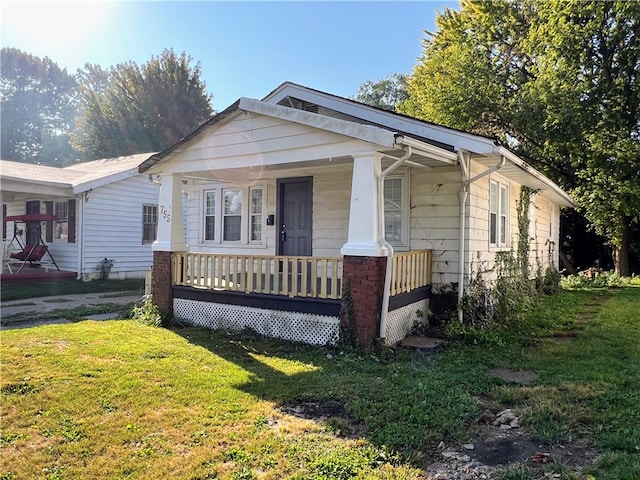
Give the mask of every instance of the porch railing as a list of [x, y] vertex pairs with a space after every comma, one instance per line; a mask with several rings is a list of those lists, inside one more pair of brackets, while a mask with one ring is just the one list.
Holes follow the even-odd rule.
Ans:
[[[342, 257], [313, 257], [257, 256], [174, 252], [172, 256], [173, 285], [193, 287], [214, 290], [228, 290], [249, 293], [284, 295], [292, 297], [303, 297], [333, 299], [341, 299], [343, 262]], [[392, 274], [390, 292], [392, 296], [431, 284], [432, 270], [432, 250], [420, 250], [394, 254], [392, 265]]]
[[173, 265], [173, 285], [189, 286], [215, 290], [228, 290], [249, 293], [255, 293], [331, 299], [341, 299], [343, 257], [305, 257], [232, 255], [192, 253], [174, 253], [172, 257]]
[[432, 280], [432, 250], [418, 250], [404, 253], [398, 253], [394, 254], [392, 264], [392, 273], [390, 291], [391, 296], [411, 291], [424, 286], [430, 285]]

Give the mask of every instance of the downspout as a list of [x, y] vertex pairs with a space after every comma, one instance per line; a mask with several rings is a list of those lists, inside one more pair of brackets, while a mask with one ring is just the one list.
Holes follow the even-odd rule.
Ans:
[[471, 164], [466, 162], [470, 159], [470, 153], [458, 151], [460, 165], [462, 170], [463, 179], [459, 195], [460, 202], [459, 243], [459, 265], [458, 288], [458, 319], [459, 323], [463, 322], [462, 302], [464, 290], [464, 282], [465, 250], [466, 208], [470, 190], [470, 185], [476, 181], [499, 170], [504, 166], [506, 159], [504, 155], [501, 155], [499, 162], [492, 167], [469, 179]]
[[379, 175], [378, 182], [378, 213], [379, 217], [378, 221], [379, 237], [379, 241], [382, 247], [386, 249], [387, 255], [387, 260], [384, 284], [380, 322], [380, 338], [384, 339], [386, 334], [386, 330], [388, 314], [388, 309], [390, 294], [390, 288], [392, 272], [393, 247], [385, 240], [384, 223], [384, 179], [409, 159], [412, 153], [412, 147], [405, 145], [405, 153], [390, 166]]
[[76, 235], [78, 253], [77, 258], [77, 273], [76, 280], [82, 280], [83, 269], [84, 259], [84, 219], [85, 213], [84, 203], [86, 202], [86, 198], [87, 192], [83, 192], [79, 198], [79, 215], [77, 215], [76, 227], [77, 229], [77, 237]]

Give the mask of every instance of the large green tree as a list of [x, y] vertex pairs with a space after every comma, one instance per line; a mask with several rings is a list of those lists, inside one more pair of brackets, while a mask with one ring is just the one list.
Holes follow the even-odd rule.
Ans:
[[376, 107], [391, 111], [395, 111], [398, 104], [408, 99], [407, 84], [407, 75], [400, 73], [395, 73], [377, 81], [367, 81], [360, 85], [357, 93], [354, 98], [354, 100]]
[[162, 150], [184, 137], [212, 115], [211, 96], [206, 93], [206, 87], [201, 78], [200, 65], [191, 66], [192, 58], [184, 53], [177, 55], [171, 50], [165, 50], [161, 55], [140, 66], [132, 62], [118, 65], [106, 71], [98, 66], [87, 65], [79, 74], [80, 93], [82, 112], [77, 121], [77, 130], [72, 138], [74, 147], [83, 153], [86, 159], [111, 157]]
[[75, 91], [76, 83], [73, 77], [48, 58], [42, 59], [13, 48], [3, 48], [0, 53], [0, 116], [1, 120], [0, 143], [1, 159], [60, 166], [70, 163], [75, 159], [75, 154], [69, 144], [69, 135], [73, 125], [76, 112]]
[[640, 130], [638, 77], [640, 73], [640, 9], [635, 2], [618, 1], [536, 0], [461, 0], [459, 11], [447, 10], [437, 17], [438, 30], [425, 39], [423, 55], [408, 81], [409, 99], [398, 106], [401, 112], [446, 125], [496, 137], [570, 191], [593, 226], [613, 247], [616, 272], [628, 275], [628, 254], [631, 231], [640, 221]]

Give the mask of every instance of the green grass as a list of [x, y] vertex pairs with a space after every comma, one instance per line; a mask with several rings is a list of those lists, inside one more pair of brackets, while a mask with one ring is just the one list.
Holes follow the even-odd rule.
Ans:
[[144, 279], [129, 279], [127, 280], [98, 280], [87, 282], [76, 280], [68, 280], [45, 283], [19, 284], [11, 285], [2, 285], [0, 292], [0, 298], [4, 302], [39, 297], [72, 294], [95, 293], [122, 291], [129, 291], [144, 292]]
[[[496, 334], [453, 343], [435, 356], [390, 349], [365, 354], [261, 339], [249, 333], [234, 335], [193, 328], [169, 330], [144, 326], [132, 321], [85, 322], [2, 332], [2, 342], [0, 478], [254, 479], [338, 479], [359, 478], [418, 479], [422, 462], [440, 441], [465, 441], [477, 430], [481, 409], [479, 398], [525, 411], [526, 427], [543, 442], [560, 442], [572, 435], [586, 438], [603, 453], [601, 460], [584, 472], [600, 480], [640, 479], [640, 289], [627, 288], [613, 291], [565, 291], [540, 303], [531, 313], [522, 337]], [[532, 369], [540, 374], [540, 380], [530, 387], [515, 386], [485, 375], [492, 366]], [[292, 415], [292, 404], [340, 406], [313, 421]], [[531, 470], [512, 468], [502, 478], [538, 478]], [[569, 331], [576, 335], [573, 342], [554, 342], [553, 335]]]

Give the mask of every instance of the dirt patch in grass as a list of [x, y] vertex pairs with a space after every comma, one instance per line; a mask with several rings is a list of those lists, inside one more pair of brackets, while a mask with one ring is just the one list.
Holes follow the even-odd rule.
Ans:
[[561, 444], [553, 445], [545, 445], [519, 430], [509, 430], [505, 431], [494, 428], [489, 428], [473, 443], [474, 449], [469, 452], [471, 458], [485, 465], [492, 466], [503, 466], [515, 463], [524, 464], [534, 469], [552, 463], [559, 463], [571, 469], [584, 467], [592, 464], [599, 455], [597, 451], [582, 441], [571, 438]]
[[327, 429], [334, 432], [337, 436], [345, 438], [358, 438], [363, 432], [363, 426], [353, 418], [341, 403], [333, 401], [322, 402], [320, 401], [304, 401], [302, 402], [291, 403], [281, 406], [279, 411], [297, 418], [311, 420], [322, 425]]
[[550, 445], [544, 444], [530, 435], [523, 427], [507, 428], [490, 419], [496, 417], [488, 414], [485, 424], [481, 425], [475, 435], [466, 443], [451, 445], [440, 444], [437, 451], [432, 453], [426, 460], [426, 467], [427, 478], [448, 478], [462, 480], [474, 480], [478, 478], [494, 478], [497, 473], [510, 468], [527, 468], [537, 479], [539, 475], [551, 475], [569, 471], [577, 474], [583, 469], [595, 463], [600, 453], [585, 441], [571, 437], [566, 439], [561, 443]]

